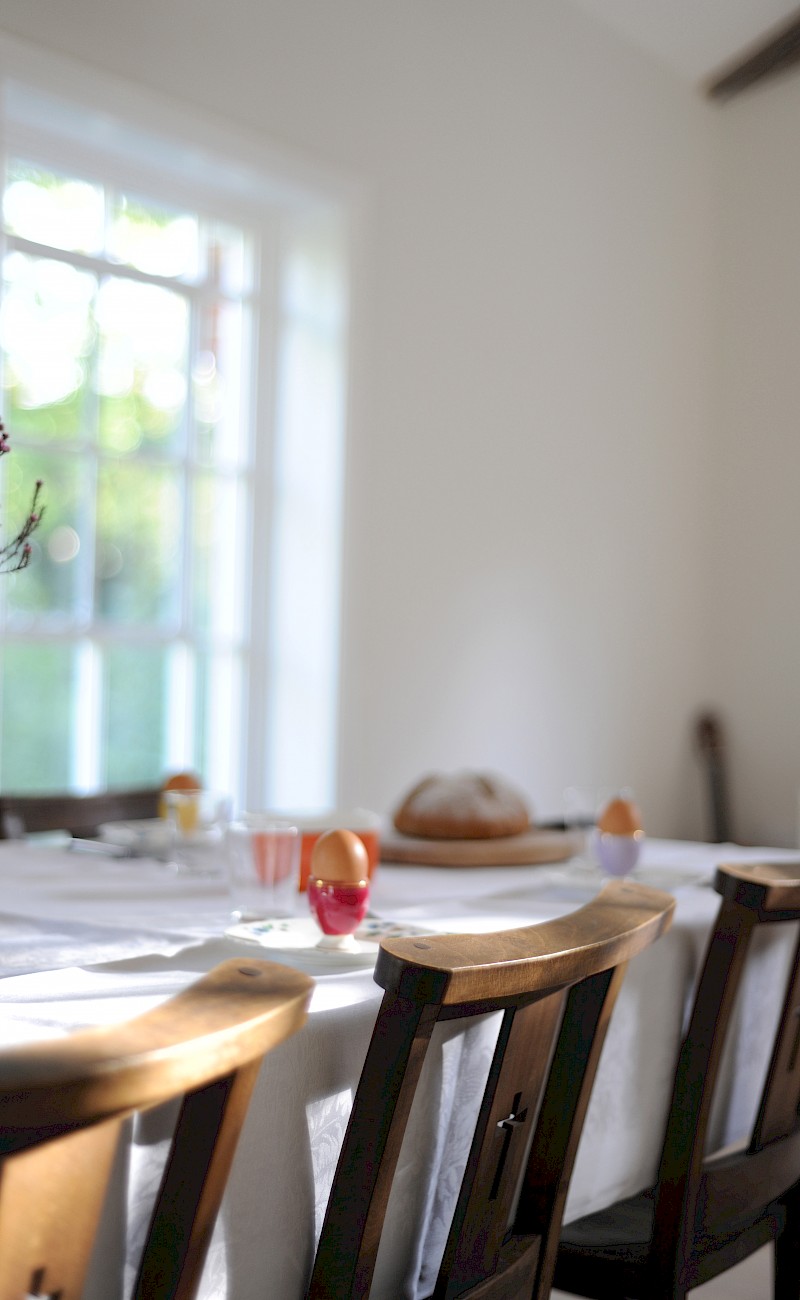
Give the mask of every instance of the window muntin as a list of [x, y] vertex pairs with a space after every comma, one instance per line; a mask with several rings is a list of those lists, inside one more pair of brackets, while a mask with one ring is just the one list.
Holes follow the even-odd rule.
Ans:
[[[239, 700], [248, 633], [243, 585], [253, 478], [247, 374], [252, 316], [248, 271], [254, 262], [251, 236], [195, 211], [174, 211], [139, 196], [135, 201], [95, 178], [58, 174], [12, 155], [4, 188], [4, 286], [0, 309], [4, 409], [16, 450], [5, 478], [5, 508], [10, 519], [24, 511], [30, 483], [38, 476], [47, 481], [45, 523], [35, 536], [36, 562], [4, 586], [6, 634], [15, 651], [3, 656], [3, 695], [8, 702], [25, 661], [26, 713], [4, 706], [3, 753], [18, 756], [12, 769], [3, 762], [3, 784], [19, 789], [42, 787], [44, 773], [35, 763], [57, 716], [70, 738], [48, 778], [75, 788], [156, 780], [173, 762], [206, 770], [217, 748], [207, 730], [232, 701]], [[225, 710], [227, 781], [235, 785], [241, 760], [239, 717]], [[66, 690], [73, 703], [69, 718], [53, 704]]]
[[[96, 322], [87, 307], [60, 367], [84, 368], [83, 387], [37, 412], [37, 442], [29, 441], [30, 412], [21, 405], [12, 427], [8, 405], [0, 407], [15, 438], [15, 453], [0, 466], [0, 491], [18, 484], [16, 503], [0, 502], [10, 528], [26, 503], [34, 473], [47, 481], [47, 526], [61, 530], [26, 573], [36, 585], [9, 610], [10, 582], [0, 583], [0, 653], [10, 666], [0, 676], [0, 788], [92, 788], [108, 781], [95, 739], [110, 719], [103, 654], [120, 644], [161, 648], [164, 666], [151, 676], [163, 691], [163, 728], [151, 736], [153, 773], [160, 777], [159, 746], [170, 770], [195, 760], [210, 785], [230, 788], [243, 807], [315, 810], [336, 803], [342, 517], [350, 260], [358, 198], [351, 186], [296, 159], [279, 161], [266, 142], [196, 111], [154, 100], [147, 91], [0, 35], [0, 138], [9, 155], [70, 183], [71, 216], [44, 211], [37, 229], [18, 232], [18, 214], [4, 251], [54, 259], [66, 244], [70, 266], [94, 278], [93, 294], [108, 274], [169, 289], [190, 299], [199, 336], [191, 332], [187, 398], [193, 419], [176, 435], [194, 439], [193, 461], [185, 470], [198, 484], [198, 505], [181, 517], [184, 577], [180, 627], [174, 637], [152, 637], [145, 627], [88, 621], [96, 611], [95, 588], [119, 563], [113, 549], [96, 547], [85, 506], [94, 490], [72, 453], [86, 442], [85, 399], [92, 419], [98, 396], [86, 357], [94, 355]], [[161, 277], [116, 244], [110, 258], [108, 226], [123, 200], [174, 217], [197, 216], [197, 267], [161, 264]], [[70, 689], [61, 712], [46, 708], [26, 679], [25, 664], [53, 649], [70, 668], [60, 678]], [[189, 645], [185, 633], [209, 608], [202, 585], [224, 590], [226, 601], [208, 634]], [[27, 774], [9, 737], [32, 725], [34, 717], [45, 744], [31, 746]], [[158, 444], [124, 452], [125, 430], [114, 431], [124, 445], [106, 459], [160, 460]], [[97, 559], [83, 567], [52, 558], [49, 548], [67, 555], [77, 544]], [[186, 520], [203, 535], [206, 555], [193, 554]], [[216, 498], [199, 485], [205, 470], [213, 477]], [[66, 744], [64, 716], [72, 712], [71, 734]], [[216, 293], [217, 313], [205, 310]]]

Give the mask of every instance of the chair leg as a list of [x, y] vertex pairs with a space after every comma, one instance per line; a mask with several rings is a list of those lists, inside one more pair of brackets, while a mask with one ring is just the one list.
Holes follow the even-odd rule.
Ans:
[[642, 1300], [687, 1300], [689, 1293], [685, 1287], [681, 1285], [677, 1277], [660, 1279], [654, 1286], [652, 1277], [649, 1281], [647, 1293], [642, 1293]]
[[786, 1218], [783, 1231], [776, 1237], [774, 1247], [774, 1300], [800, 1300], [800, 1194], [794, 1192], [785, 1202]]

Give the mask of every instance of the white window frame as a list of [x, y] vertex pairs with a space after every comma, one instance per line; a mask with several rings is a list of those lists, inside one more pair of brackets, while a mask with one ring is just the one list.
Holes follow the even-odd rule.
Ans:
[[[253, 499], [273, 503], [281, 445], [291, 434], [292, 415], [282, 383], [281, 359], [287, 333], [282, 320], [282, 284], [289, 258], [310, 239], [329, 246], [340, 270], [339, 392], [330, 414], [328, 477], [324, 515], [325, 535], [317, 557], [293, 557], [310, 586], [306, 598], [319, 603], [308, 688], [300, 701], [305, 717], [277, 707], [287, 692], [281, 677], [280, 644], [291, 640], [292, 600], [278, 598], [282, 584], [275, 570], [276, 556], [291, 548], [291, 538], [273, 536], [279, 510], [251, 510], [249, 556], [270, 556], [262, 576], [251, 563], [245, 579], [250, 622], [241, 731], [241, 751], [233, 760], [243, 777], [232, 792], [239, 807], [309, 810], [335, 805], [338, 797], [338, 731], [342, 544], [352, 231], [358, 199], [349, 185], [278, 158], [264, 143], [218, 121], [0, 33], [0, 150], [67, 172], [91, 175], [101, 161], [105, 180], [162, 202], [199, 210], [253, 232], [261, 248], [258, 282], [260, 295], [252, 376]], [[307, 767], [297, 757], [305, 751]]]

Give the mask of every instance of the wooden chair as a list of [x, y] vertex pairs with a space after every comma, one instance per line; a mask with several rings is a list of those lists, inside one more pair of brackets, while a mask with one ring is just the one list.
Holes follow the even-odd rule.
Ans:
[[691, 1290], [723, 1272], [769, 1241], [775, 1242], [775, 1300], [798, 1300], [800, 1289], [800, 948], [796, 949], [786, 989], [775, 988], [773, 1008], [783, 1007], [755, 1125], [749, 1142], [737, 1150], [706, 1155], [706, 1137], [723, 1048], [754, 928], [800, 917], [800, 866], [720, 866], [714, 884], [722, 899], [679, 1060], [657, 1184], [652, 1189], [568, 1225], [562, 1233], [554, 1285], [569, 1293], [606, 1300], [681, 1300]]
[[96, 835], [99, 827], [106, 822], [149, 819], [157, 817], [161, 792], [156, 786], [134, 789], [105, 792], [89, 795], [49, 794], [38, 795], [6, 794], [0, 796], [0, 839], [19, 839], [28, 833], [58, 830], [66, 830], [79, 837], [90, 837]]
[[222, 964], [183, 992], [142, 1017], [110, 1028], [89, 1029], [64, 1039], [7, 1050], [0, 1055], [0, 1300], [19, 1300], [25, 1296], [79, 1300], [123, 1119], [132, 1113], [183, 1095], [172, 1148], [156, 1203], [133, 1296], [138, 1300], [189, 1300], [194, 1295], [239, 1133], [263, 1054], [303, 1026], [312, 983], [305, 975], [273, 963], [236, 959]]
[[[434, 1296], [498, 1300], [547, 1296], [567, 1186], [605, 1030], [627, 961], [655, 940], [671, 923], [674, 899], [630, 882], [613, 882], [586, 908], [544, 924], [493, 934], [419, 937], [382, 942], [374, 977], [385, 993], [353, 1106], [330, 1197], [308, 1295], [315, 1300], [344, 1300], [369, 1294], [388, 1197], [409, 1112], [435, 1023], [502, 1011], [500, 1029]], [[524, 1171], [522, 1193], [508, 1230], [515, 1194]], [[533, 1141], [526, 1161], [526, 1135], [533, 1126]]]

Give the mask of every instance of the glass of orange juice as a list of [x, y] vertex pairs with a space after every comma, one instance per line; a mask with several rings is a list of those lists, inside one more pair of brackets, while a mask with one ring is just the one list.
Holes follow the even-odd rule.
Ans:
[[166, 790], [163, 795], [166, 817], [172, 829], [172, 849], [171, 864], [174, 869], [191, 874], [222, 875], [224, 870], [223, 840], [225, 827], [231, 820], [232, 802], [230, 796], [207, 790]]

